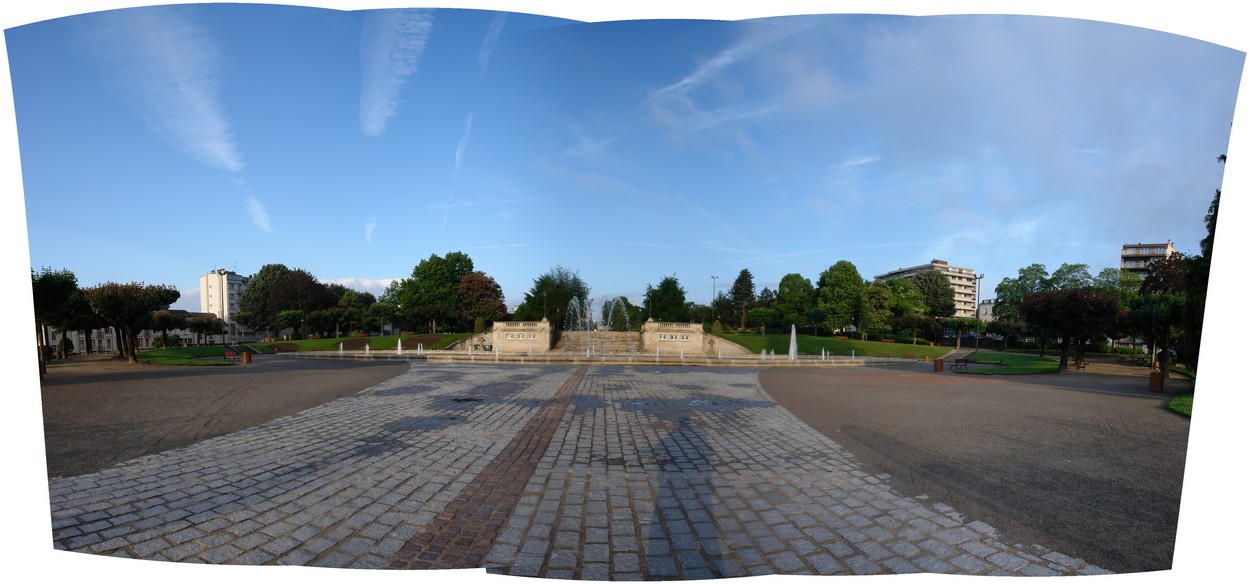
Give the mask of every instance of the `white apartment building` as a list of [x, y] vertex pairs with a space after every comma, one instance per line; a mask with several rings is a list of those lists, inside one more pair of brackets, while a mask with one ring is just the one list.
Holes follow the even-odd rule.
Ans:
[[975, 270], [968, 268], [952, 266], [945, 260], [934, 259], [930, 263], [906, 268], [901, 268], [882, 275], [875, 276], [874, 282], [882, 282], [899, 278], [908, 278], [924, 271], [934, 270], [946, 275], [955, 293], [955, 317], [964, 318], [974, 318], [976, 313], [976, 301], [978, 297], [978, 281]]
[[249, 278], [224, 269], [217, 269], [200, 277], [200, 312], [214, 314], [227, 323], [234, 323], [233, 316], [239, 312], [239, 300], [248, 282]]

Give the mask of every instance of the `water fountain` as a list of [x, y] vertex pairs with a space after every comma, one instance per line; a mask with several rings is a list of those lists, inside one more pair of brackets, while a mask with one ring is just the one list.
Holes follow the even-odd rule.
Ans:
[[397, 338], [397, 355], [401, 355], [403, 354], [402, 343], [402, 338]]
[[797, 351], [796, 328], [792, 323], [791, 329], [789, 350], [788, 355], [788, 359], [793, 361], [797, 360]]

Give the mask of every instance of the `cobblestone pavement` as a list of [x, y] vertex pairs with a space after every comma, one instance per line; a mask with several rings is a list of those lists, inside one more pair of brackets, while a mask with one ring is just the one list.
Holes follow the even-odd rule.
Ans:
[[758, 371], [746, 369], [457, 365], [417, 363], [408, 373], [352, 396], [259, 426], [85, 475], [49, 480], [55, 548], [131, 558], [222, 564], [278, 564], [366, 568], [485, 568], [491, 573], [573, 579], [690, 579], [768, 574], [862, 574], [922, 572], [1017, 575], [1095, 574], [1107, 571], [1037, 545], [1001, 541], [993, 527], [935, 501], [898, 496], [879, 477], [863, 472], [853, 456], [773, 402], [757, 385]]

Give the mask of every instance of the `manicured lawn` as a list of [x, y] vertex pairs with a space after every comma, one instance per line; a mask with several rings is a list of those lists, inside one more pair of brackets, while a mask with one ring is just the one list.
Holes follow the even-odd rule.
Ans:
[[233, 364], [223, 358], [225, 347], [208, 345], [210, 346], [198, 346], [162, 349], [149, 350], [139, 352], [137, 356], [138, 360], [146, 363], [166, 365], [207, 365], [212, 366]]
[[419, 344], [426, 350], [441, 350], [456, 342], [474, 335], [470, 333], [454, 333], [450, 334], [426, 335], [398, 335], [359, 337], [328, 338], [293, 341], [277, 341], [269, 343], [248, 343], [249, 346], [262, 353], [273, 353], [277, 349], [284, 352], [297, 351], [338, 351], [341, 342], [344, 351], [360, 351], [365, 349], [366, 343], [371, 351], [395, 351], [401, 338], [405, 352], [417, 350]]
[[1169, 403], [1169, 409], [1186, 416], [1191, 416], [1193, 394], [1186, 395], [1182, 395], [1175, 398]]
[[[949, 347], [930, 347], [926, 341], [924, 345], [914, 345], [902, 343], [887, 343], [798, 334], [796, 338], [798, 352], [808, 356], [820, 356], [823, 348], [833, 355], [881, 356], [922, 359], [926, 356], [932, 359], [951, 351]], [[785, 355], [789, 353], [790, 334], [741, 334], [725, 333], [722, 338], [739, 344], [757, 354], [764, 350], [769, 350], [778, 355]]]
[[960, 373], [987, 375], [1023, 375], [1058, 372], [1058, 363], [1053, 360], [1041, 358], [1035, 355], [1026, 355], [983, 350], [967, 356], [973, 363], [994, 364], [1003, 363], [1003, 366], [999, 366], [984, 368], [962, 368], [953, 371]]

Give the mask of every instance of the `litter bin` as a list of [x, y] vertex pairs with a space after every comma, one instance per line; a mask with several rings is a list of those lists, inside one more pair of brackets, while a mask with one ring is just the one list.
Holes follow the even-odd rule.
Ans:
[[1151, 370], [1150, 375], [1149, 388], [1150, 392], [1154, 392], [1158, 393], [1163, 391], [1164, 377], [1163, 371], [1159, 370]]
[[251, 364], [251, 353], [248, 351], [243, 351], [242, 354], [242, 361], [241, 359], [242, 364]]
[[944, 359], [938, 358], [933, 361], [934, 365], [934, 372], [942, 372], [944, 369]]

